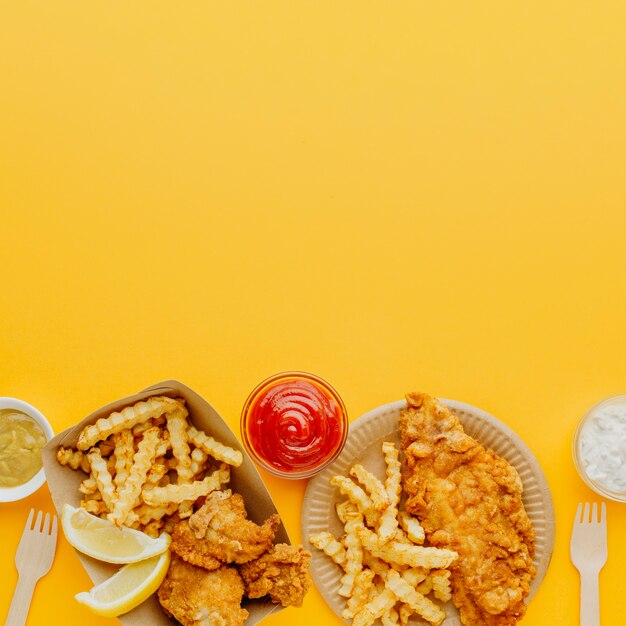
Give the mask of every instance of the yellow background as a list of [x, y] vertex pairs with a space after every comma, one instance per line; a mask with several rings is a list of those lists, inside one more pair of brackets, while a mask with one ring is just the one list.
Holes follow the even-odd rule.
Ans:
[[[426, 2], [313, 1], [229, 2], [31, 1], [0, 3], [0, 187], [1, 231], [0, 394], [22, 398], [41, 409], [58, 433], [103, 404], [171, 376], [180, 379], [214, 403], [238, 434], [239, 411], [249, 390], [265, 376], [290, 368], [309, 370], [329, 379], [343, 395], [352, 418], [415, 389], [468, 402], [493, 413], [514, 429], [532, 447], [551, 483], [557, 515], [557, 541], [551, 568], [523, 623], [529, 626], [577, 624], [579, 578], [569, 561], [569, 534], [577, 501], [595, 498], [577, 476], [571, 460], [571, 438], [577, 420], [594, 402], [626, 390], [625, 292], [626, 6], [622, 1]], [[38, 584], [28, 624], [108, 624], [76, 605], [72, 595], [91, 586], [70, 546], [61, 538], [53, 571]], [[622, 625], [626, 506], [609, 502], [609, 560], [601, 576], [603, 625]], [[13, 555], [29, 507], [52, 508], [44, 487], [25, 502], [1, 505], [0, 618], [7, 611], [14, 582]], [[305, 485], [265, 477], [293, 540], [299, 540], [299, 509]], [[286, 610], [266, 625], [341, 623], [312, 590], [302, 611]]]

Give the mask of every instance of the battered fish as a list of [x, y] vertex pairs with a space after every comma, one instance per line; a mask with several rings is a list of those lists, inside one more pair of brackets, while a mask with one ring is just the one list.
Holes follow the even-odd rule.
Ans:
[[301, 546], [285, 544], [276, 544], [273, 548], [259, 558], [241, 566], [240, 571], [245, 583], [246, 596], [250, 598], [259, 598], [269, 594], [272, 602], [286, 606], [301, 606], [305, 595], [311, 584], [309, 569], [311, 554]]
[[168, 616], [172, 616], [184, 626], [243, 626], [245, 620], [248, 616], [248, 612], [240, 607], [244, 591], [244, 585], [237, 568], [225, 566], [210, 572], [202, 568], [190, 564], [173, 554], [166, 577], [157, 592], [159, 601]]
[[458, 560], [451, 566], [453, 598], [465, 626], [514, 626], [523, 616], [526, 609], [524, 601], [529, 592], [529, 585], [536, 572], [533, 564], [535, 533], [521, 500], [522, 482], [516, 470], [492, 451], [486, 449], [465, 433], [457, 417], [428, 394], [412, 393], [407, 395], [408, 408], [401, 413], [399, 423], [406, 464], [403, 485], [407, 496], [406, 509], [420, 519], [431, 545], [452, 550], [459, 554]]
[[258, 558], [272, 546], [274, 537], [280, 523], [280, 517], [275, 513], [260, 526], [248, 519], [242, 495], [228, 491], [213, 491], [206, 499], [204, 505], [189, 518], [178, 523], [173, 529], [171, 549], [185, 560], [210, 570], [216, 568], [222, 563], [234, 563], [241, 564]]

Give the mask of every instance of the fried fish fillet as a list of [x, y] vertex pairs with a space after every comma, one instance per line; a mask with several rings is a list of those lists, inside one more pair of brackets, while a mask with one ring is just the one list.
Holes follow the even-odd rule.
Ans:
[[172, 616], [184, 626], [243, 626], [245, 620], [248, 616], [248, 612], [240, 607], [244, 591], [244, 585], [240, 575], [236, 568], [224, 565], [212, 572], [188, 563], [173, 554], [166, 577], [157, 592], [158, 599], [168, 616]]
[[286, 606], [301, 606], [305, 595], [311, 584], [309, 569], [311, 554], [301, 546], [285, 544], [277, 544], [259, 558], [242, 565], [239, 570], [245, 582], [246, 596], [250, 598], [259, 598], [268, 594], [274, 603]]
[[222, 563], [234, 563], [241, 564], [258, 558], [272, 546], [273, 540], [281, 519], [276, 513], [260, 525], [248, 520], [242, 495], [228, 491], [214, 491], [207, 496], [204, 505], [189, 518], [178, 523], [173, 530], [171, 549], [185, 560], [210, 570], [216, 568]]
[[419, 393], [407, 394], [408, 408], [401, 413], [399, 424], [406, 465], [403, 481], [404, 490], [407, 495], [406, 509], [420, 519], [431, 545], [452, 550], [460, 555], [452, 567], [453, 600], [460, 612], [462, 622], [467, 626], [514, 626], [523, 616], [526, 609], [524, 601], [529, 592], [529, 585], [536, 572], [532, 561], [535, 550], [535, 533], [522, 502], [522, 482], [516, 470], [492, 451], [486, 449], [465, 433], [457, 417], [430, 395]]

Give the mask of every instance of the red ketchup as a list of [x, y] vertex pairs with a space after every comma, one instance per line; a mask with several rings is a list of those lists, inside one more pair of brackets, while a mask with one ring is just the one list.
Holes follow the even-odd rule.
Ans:
[[241, 429], [245, 445], [254, 458], [270, 472], [286, 478], [306, 478], [316, 473], [337, 457], [345, 442], [348, 429], [347, 416], [342, 400], [331, 386], [321, 379], [310, 374], [295, 372], [289, 372], [271, 377], [259, 385], [251, 394], [243, 408]]

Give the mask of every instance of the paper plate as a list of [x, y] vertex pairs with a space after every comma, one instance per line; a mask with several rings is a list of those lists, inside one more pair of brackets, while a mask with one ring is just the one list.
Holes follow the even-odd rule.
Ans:
[[[336, 474], [346, 475], [353, 464], [360, 463], [384, 481], [385, 466], [381, 448], [382, 441], [393, 441], [399, 446], [398, 416], [407, 403], [401, 400], [376, 408], [352, 423], [345, 448], [336, 461], [308, 483], [302, 509], [302, 535], [308, 550], [312, 552], [311, 574], [318, 589], [328, 604], [340, 618], [346, 602], [337, 592], [342, 572], [329, 558], [309, 544], [308, 537], [321, 531], [329, 530], [336, 536], [343, 534], [343, 528], [336, 515], [334, 505], [340, 499], [336, 489], [330, 486], [329, 479]], [[451, 400], [440, 400], [457, 416], [468, 434], [506, 460], [518, 471], [524, 486], [523, 503], [536, 532], [536, 551], [534, 561], [538, 572], [531, 584], [529, 600], [533, 597], [545, 576], [553, 550], [555, 529], [553, 502], [547, 481], [539, 464], [528, 446], [508, 427], [491, 415], [470, 405]], [[458, 611], [451, 602], [444, 606], [447, 614], [444, 626], [461, 626]]]

